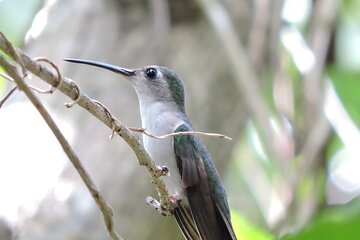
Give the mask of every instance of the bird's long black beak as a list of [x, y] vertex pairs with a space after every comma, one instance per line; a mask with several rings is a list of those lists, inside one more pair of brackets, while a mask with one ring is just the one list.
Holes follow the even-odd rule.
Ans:
[[129, 69], [124, 68], [116, 66], [109, 64], [96, 61], [79, 59], [69, 58], [65, 58], [64, 61], [68, 61], [68, 62], [84, 64], [90, 65], [106, 69], [123, 75], [129, 77], [135, 75], [135, 70]]

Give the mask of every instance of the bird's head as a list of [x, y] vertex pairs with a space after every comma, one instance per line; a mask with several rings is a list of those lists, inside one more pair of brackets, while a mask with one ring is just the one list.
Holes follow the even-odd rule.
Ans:
[[106, 69], [121, 75], [130, 81], [136, 90], [141, 105], [142, 104], [162, 103], [172, 105], [177, 107], [180, 112], [185, 112], [184, 103], [184, 88], [181, 80], [175, 72], [165, 67], [154, 65], [136, 69], [128, 69], [101, 62], [89, 60], [67, 58], [63, 60], [70, 62], [90, 65]]

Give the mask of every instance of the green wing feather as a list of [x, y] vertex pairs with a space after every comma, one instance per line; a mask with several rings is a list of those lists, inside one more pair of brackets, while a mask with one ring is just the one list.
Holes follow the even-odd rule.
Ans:
[[[205, 148], [198, 137], [193, 135], [176, 135], [174, 138], [174, 149], [179, 170], [185, 189], [189, 206], [180, 202], [179, 207], [176, 211], [175, 215], [182, 230], [187, 239], [219, 240], [224, 239], [236, 239], [234, 232], [231, 226], [229, 212], [227, 204], [226, 195], [216, 169], [212, 164], [210, 157], [206, 152]], [[180, 132], [192, 130], [191, 126], [184, 124], [178, 127], [174, 132]], [[187, 216], [185, 221], [181, 221], [181, 216]], [[198, 237], [194, 233], [197, 228]], [[214, 185], [221, 184], [217, 187]]]

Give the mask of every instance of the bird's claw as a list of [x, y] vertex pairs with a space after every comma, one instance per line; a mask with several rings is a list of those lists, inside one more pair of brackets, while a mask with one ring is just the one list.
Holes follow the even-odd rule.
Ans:
[[168, 167], [166, 166], [157, 166], [156, 171], [159, 175], [160, 176], [170, 176], [170, 171]]

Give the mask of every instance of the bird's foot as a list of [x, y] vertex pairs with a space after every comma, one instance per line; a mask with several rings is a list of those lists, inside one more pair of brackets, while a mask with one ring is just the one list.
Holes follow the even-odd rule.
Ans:
[[173, 204], [177, 205], [178, 203], [181, 199], [180, 194], [178, 193], [174, 193], [176, 194], [169, 195], [168, 197]]
[[157, 166], [156, 168], [156, 172], [159, 177], [162, 176], [170, 176], [170, 172], [167, 166]]

